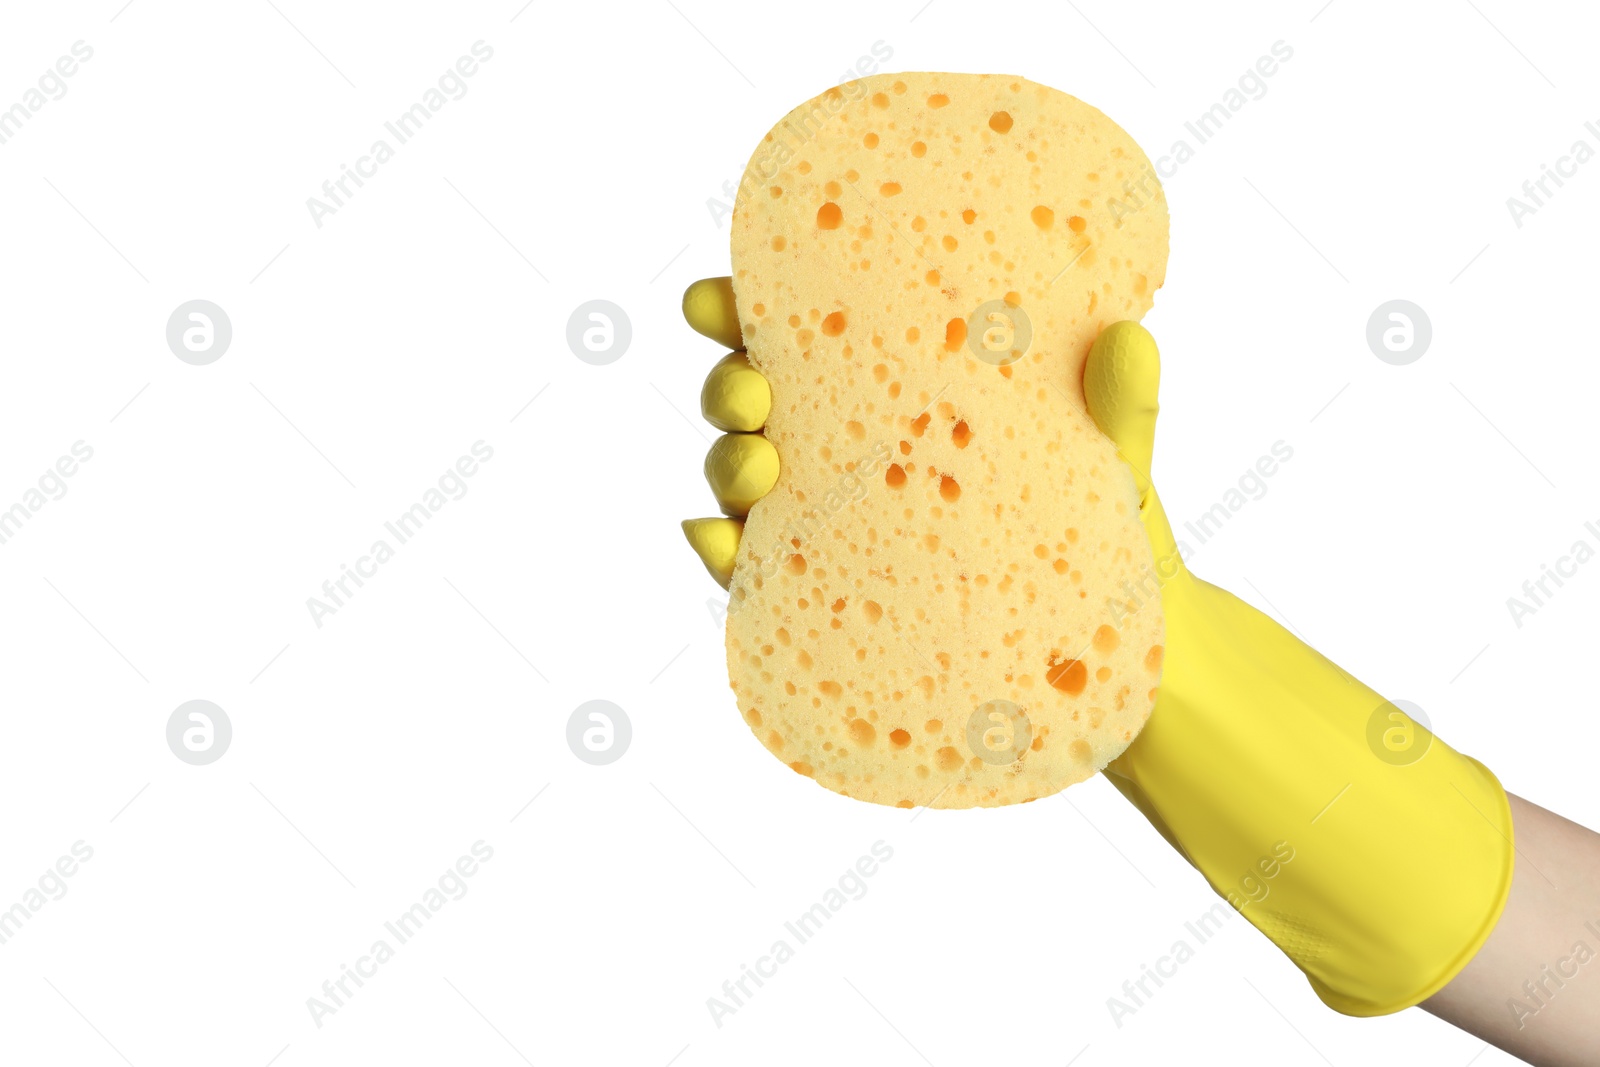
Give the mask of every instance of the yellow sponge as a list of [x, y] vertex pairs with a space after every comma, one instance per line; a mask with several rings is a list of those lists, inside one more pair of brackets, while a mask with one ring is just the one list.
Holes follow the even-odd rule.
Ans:
[[1165, 276], [1167, 207], [1140, 147], [1099, 111], [1058, 91], [1011, 76], [907, 72], [847, 83], [803, 104], [770, 131], [751, 160], [732, 215], [733, 290], [749, 361], [772, 385], [765, 433], [781, 459], [777, 484], [748, 514], [731, 581], [726, 647], [732, 689], [754, 735], [792, 769], [852, 798], [899, 806], [984, 807], [1037, 799], [1090, 776], [1123, 751], [1149, 716], [1159, 679], [1163, 623], [1133, 477], [1085, 411], [1083, 361], [1104, 325], [1143, 316]]

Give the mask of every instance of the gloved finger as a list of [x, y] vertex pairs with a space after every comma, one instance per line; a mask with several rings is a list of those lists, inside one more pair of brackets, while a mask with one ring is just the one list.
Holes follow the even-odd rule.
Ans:
[[729, 586], [744, 525], [740, 519], [722, 517], [683, 520], [682, 527], [687, 540], [714, 579], [726, 590]]
[[1151, 334], [1138, 322], [1123, 320], [1106, 327], [1092, 345], [1084, 370], [1084, 391], [1090, 415], [1144, 482], [1148, 482], [1152, 459], [1160, 373], [1159, 351]]
[[1140, 497], [1140, 517], [1143, 522], [1162, 576], [1183, 568], [1171, 529], [1150, 477], [1157, 415], [1160, 368], [1159, 352], [1153, 337], [1139, 322], [1123, 320], [1107, 326], [1093, 344], [1084, 369], [1084, 390], [1089, 412], [1098, 426], [1115, 444], [1132, 471]]
[[[729, 276], [697, 280], [685, 291], [682, 304], [684, 318], [693, 329], [733, 350], [710, 371], [702, 390], [702, 414], [713, 425], [730, 432], [714, 444], [705, 461], [705, 475], [721, 508], [728, 516], [741, 516], [775, 484], [778, 471], [777, 451], [755, 432], [763, 427], [771, 405], [770, 386], [743, 355], [743, 341]], [[725, 589], [729, 586], [744, 525], [740, 517], [688, 519], [682, 525], [687, 540], [715, 580]]]
[[754, 503], [770, 492], [777, 480], [779, 472], [779, 459], [776, 449], [763, 435], [752, 433], [728, 433], [719, 438], [708, 452], [704, 466], [705, 476], [723, 512], [728, 516], [741, 517], [747, 514]]
[[724, 276], [699, 280], [691, 284], [683, 295], [682, 308], [685, 319], [695, 331], [720, 343], [728, 349], [741, 350], [744, 346], [732, 290], [731, 277]]
[[701, 405], [704, 418], [719, 429], [730, 432], [755, 432], [762, 428], [770, 411], [772, 398], [770, 386], [765, 378], [751, 366], [744, 352], [731, 352], [715, 365], [705, 381], [701, 396]]

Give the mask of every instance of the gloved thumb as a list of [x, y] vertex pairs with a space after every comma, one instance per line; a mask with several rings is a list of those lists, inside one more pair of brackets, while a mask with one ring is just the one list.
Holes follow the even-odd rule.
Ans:
[[1154, 338], [1140, 323], [1124, 319], [1105, 328], [1093, 344], [1085, 364], [1083, 385], [1089, 413], [1101, 430], [1113, 441], [1124, 461], [1131, 467], [1140, 496], [1140, 511], [1158, 564], [1165, 570], [1181, 566], [1172, 532], [1150, 478], [1156, 421], [1159, 408], [1160, 355]]

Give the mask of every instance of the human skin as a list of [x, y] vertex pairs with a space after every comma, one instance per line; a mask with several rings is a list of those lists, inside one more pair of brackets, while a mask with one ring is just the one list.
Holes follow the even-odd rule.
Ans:
[[1424, 1010], [1538, 1067], [1592, 1067], [1600, 1062], [1600, 834], [1510, 793], [1516, 853], [1511, 890], [1498, 923], [1481, 949], [1446, 987], [1420, 1005]]

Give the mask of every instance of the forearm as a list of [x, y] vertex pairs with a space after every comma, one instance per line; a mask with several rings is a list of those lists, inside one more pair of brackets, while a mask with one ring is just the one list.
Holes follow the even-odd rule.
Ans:
[[1516, 796], [1510, 796], [1517, 852], [1511, 892], [1496, 927], [1486, 943], [1450, 984], [1420, 1006], [1438, 1017], [1540, 1067], [1572, 1067], [1600, 1063], [1600, 835]]

